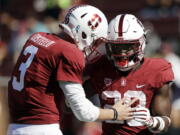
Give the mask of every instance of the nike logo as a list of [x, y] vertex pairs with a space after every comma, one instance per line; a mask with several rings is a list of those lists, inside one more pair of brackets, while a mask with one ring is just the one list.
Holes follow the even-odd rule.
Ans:
[[145, 86], [147, 84], [139, 85], [137, 83], [136, 88], [141, 88]]

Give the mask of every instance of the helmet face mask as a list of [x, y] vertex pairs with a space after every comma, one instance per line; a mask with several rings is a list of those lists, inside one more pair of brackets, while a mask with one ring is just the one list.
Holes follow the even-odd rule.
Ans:
[[106, 43], [106, 44], [109, 54], [108, 54], [113, 61], [116, 67], [122, 71], [126, 71], [130, 69], [137, 64], [138, 64], [138, 56], [140, 45], [140, 43], [139, 42], [136, 42], [132, 43]]
[[145, 39], [146, 41], [144, 34], [145, 36], [144, 28], [141, 22], [133, 15], [129, 14], [124, 14], [126, 15], [119, 15], [117, 16], [110, 22], [108, 32], [108, 38], [106, 42], [106, 49], [108, 57], [112, 60], [115, 66], [121, 71], [128, 71], [132, 69], [138, 65], [143, 58], [144, 57]]
[[137, 53], [139, 49], [140, 44], [138, 43], [107, 43], [107, 47], [108, 45], [110, 49], [111, 47], [111, 55], [116, 56], [121, 56], [119, 57], [123, 56], [127, 56], [128, 58], [128, 56], [133, 54], [131, 53]]
[[[74, 39], [75, 43], [79, 49], [85, 52], [85, 50], [88, 50], [88, 53], [86, 53], [86, 56], [91, 53], [89, 51], [91, 51], [95, 50], [93, 46], [97, 46], [95, 44], [98, 39], [107, 37], [108, 24], [107, 20], [105, 16], [100, 10], [95, 7], [88, 5], [79, 5], [70, 9], [67, 14], [63, 23], [60, 24], [60, 25], [67, 34], [73, 39]], [[90, 49], [88, 49], [86, 48], [90, 47]]]

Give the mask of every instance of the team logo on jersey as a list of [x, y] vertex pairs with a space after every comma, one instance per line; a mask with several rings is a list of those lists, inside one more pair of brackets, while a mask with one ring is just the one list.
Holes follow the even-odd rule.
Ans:
[[112, 79], [110, 78], [104, 78], [104, 83], [106, 87], [111, 85], [112, 83]]
[[121, 83], [120, 81], [121, 85], [122, 86], [124, 86], [122, 87], [126, 86], [127, 82], [128, 81], [124, 78], [121, 78]]
[[88, 26], [93, 30], [95, 30], [99, 25], [102, 21], [101, 17], [97, 14], [94, 14], [90, 20], [88, 22]]

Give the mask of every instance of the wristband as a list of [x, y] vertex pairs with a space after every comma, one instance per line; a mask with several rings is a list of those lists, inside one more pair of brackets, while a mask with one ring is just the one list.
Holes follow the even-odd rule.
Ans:
[[167, 116], [162, 116], [162, 118], [166, 118], [168, 121], [168, 128], [171, 124], [171, 119]]
[[[153, 117], [154, 122], [152, 127], [149, 127], [149, 130], [154, 133], [159, 133], [163, 131], [165, 127], [165, 122], [162, 118], [157, 116], [158, 117]], [[155, 126], [159, 125], [158, 126], [158, 127]]]
[[110, 108], [113, 110], [114, 114], [112, 121], [113, 120], [117, 120], [118, 116], [118, 113], [116, 109], [114, 108]]

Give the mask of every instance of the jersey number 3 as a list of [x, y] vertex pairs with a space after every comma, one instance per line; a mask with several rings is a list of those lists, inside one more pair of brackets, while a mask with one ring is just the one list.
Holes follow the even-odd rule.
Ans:
[[24, 86], [24, 78], [27, 68], [29, 67], [33, 60], [36, 53], [37, 53], [38, 49], [38, 48], [32, 45], [31, 45], [27, 47], [26, 47], [23, 53], [24, 57], [25, 56], [28, 54], [30, 54], [30, 55], [26, 61], [21, 63], [19, 67], [20, 74], [19, 79], [20, 77], [19, 81], [18, 81], [16, 76], [13, 76], [13, 80], [12, 83], [13, 89], [19, 91], [23, 90]]

